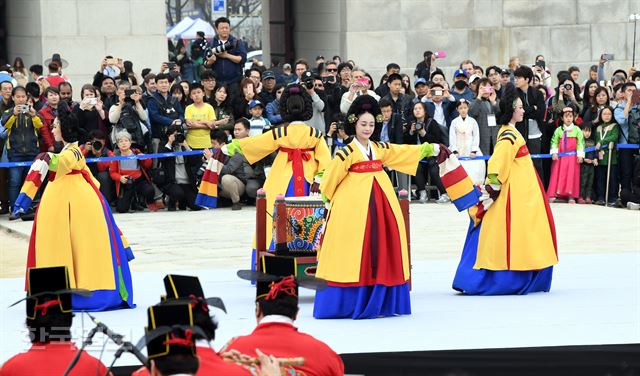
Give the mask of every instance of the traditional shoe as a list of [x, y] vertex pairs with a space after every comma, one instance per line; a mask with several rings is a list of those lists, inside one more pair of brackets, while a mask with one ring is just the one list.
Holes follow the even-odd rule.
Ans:
[[572, 198], [568, 200], [568, 203], [571, 204], [576, 204], [576, 200]]
[[586, 204], [592, 204], [593, 202], [591, 198], [589, 197], [587, 197], [585, 201]]
[[156, 212], [158, 211], [158, 207], [156, 203], [149, 203], [148, 205], [147, 203], [147, 208], [148, 208], [150, 212]]
[[579, 198], [577, 202], [579, 204], [585, 204], [586, 202], [583, 198]]
[[549, 197], [548, 200], [549, 203], [554, 203], [556, 199], [555, 197]]
[[233, 203], [231, 209], [233, 211], [241, 210], [242, 209], [242, 205], [239, 203]]

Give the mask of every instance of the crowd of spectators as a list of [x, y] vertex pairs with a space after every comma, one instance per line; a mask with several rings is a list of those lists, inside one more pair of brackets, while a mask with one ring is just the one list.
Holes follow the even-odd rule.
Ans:
[[[20, 57], [4, 69], [10, 78], [0, 83], [2, 160], [11, 162], [30, 161], [41, 151], [58, 152], [62, 146], [53, 140], [50, 123], [62, 112], [75, 112], [85, 133], [80, 140], [87, 158], [173, 151], [202, 150], [205, 157], [209, 148], [238, 137], [251, 137], [283, 124], [278, 104], [285, 85], [299, 82], [313, 98], [313, 115], [307, 124], [323, 132], [333, 150], [351, 141], [343, 130], [347, 109], [357, 96], [367, 94], [379, 100], [385, 118], [380, 139], [399, 144], [444, 143], [460, 156], [473, 158], [492, 154], [500, 125], [496, 123], [504, 84], [514, 82], [525, 107], [524, 121], [515, 125], [526, 140], [530, 154], [553, 154], [552, 158], [534, 158], [534, 164], [546, 190], [552, 177], [551, 163], [558, 159], [556, 129], [577, 126], [582, 133], [585, 147], [595, 146], [596, 151], [585, 155], [577, 149], [581, 173], [580, 192], [568, 197], [552, 197], [566, 201], [636, 208], [640, 198], [637, 149], [608, 149], [608, 144], [638, 144], [640, 119], [640, 72], [631, 67], [628, 71], [617, 70], [605, 78], [606, 55], [584, 75], [575, 65], [553, 73], [541, 54], [529, 66], [512, 57], [507, 67], [494, 65], [482, 68], [467, 58], [450, 78], [437, 66], [444, 53], [427, 51], [410, 78], [397, 63], [389, 63], [377, 87], [363, 66], [336, 56], [329, 60], [319, 55], [313, 65], [303, 59], [283, 64], [274, 58], [270, 68], [256, 62], [245, 72], [246, 50], [242, 40], [230, 34], [230, 21], [222, 17], [215, 22], [217, 36], [209, 43], [202, 37], [193, 42], [189, 53], [184, 49], [170, 61], [161, 63], [158, 72], [145, 67], [138, 77], [131, 62], [110, 56], [102, 59], [91, 83], [80, 86], [80, 102], [73, 101], [73, 87], [62, 72], [67, 63], [56, 53], [48, 63], [46, 76], [42, 65], [32, 65], [27, 71]], [[135, 210], [199, 210], [194, 201], [204, 157], [198, 156], [177, 157], [89, 164], [106, 198], [120, 212]], [[221, 178], [221, 194], [235, 210], [250, 202], [268, 170], [269, 162], [253, 165], [231, 158]], [[423, 203], [432, 200], [442, 204], [450, 201], [439, 178], [436, 160], [426, 159], [414, 177], [388, 171], [396, 188], [411, 190], [413, 200]], [[6, 214], [18, 194], [28, 167], [0, 168], [0, 212]], [[572, 108], [573, 118], [566, 122], [562, 114]]]

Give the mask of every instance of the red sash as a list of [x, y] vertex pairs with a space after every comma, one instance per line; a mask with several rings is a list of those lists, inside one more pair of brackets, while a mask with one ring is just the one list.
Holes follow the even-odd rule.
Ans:
[[519, 148], [515, 157], [516, 158], [524, 157], [525, 156], [529, 155], [529, 151], [526, 145], [524, 145]]
[[289, 148], [281, 147], [279, 150], [288, 154], [288, 161], [292, 161], [292, 166], [294, 182], [294, 196], [305, 196], [304, 187], [304, 178], [303, 160], [308, 162], [311, 158], [310, 152], [314, 151], [313, 147], [308, 149], [293, 148]]
[[365, 173], [381, 171], [383, 170], [383, 166], [381, 160], [371, 160], [369, 161], [365, 161], [352, 164], [349, 170], [350, 172], [361, 173]]

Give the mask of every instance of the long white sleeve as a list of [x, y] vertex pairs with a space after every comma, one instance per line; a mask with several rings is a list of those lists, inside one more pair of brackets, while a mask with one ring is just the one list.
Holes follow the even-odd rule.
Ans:
[[461, 118], [457, 117], [451, 122], [451, 124], [449, 132], [449, 148], [451, 152], [456, 152], [458, 151], [457, 144], [457, 134], [456, 129]]
[[477, 152], [480, 150], [479, 145], [480, 138], [479, 137], [479, 128], [478, 124], [476, 120], [470, 117], [467, 118], [472, 122], [472, 143], [470, 151], [473, 152]]

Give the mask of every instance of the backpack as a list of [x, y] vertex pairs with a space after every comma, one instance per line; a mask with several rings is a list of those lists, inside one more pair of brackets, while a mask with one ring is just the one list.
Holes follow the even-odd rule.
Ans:
[[640, 135], [639, 131], [640, 123], [640, 109], [636, 104], [630, 108], [628, 119], [628, 136], [626, 142], [629, 144], [636, 144], [640, 143]]

